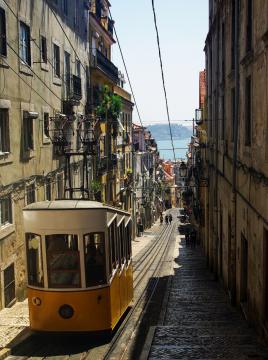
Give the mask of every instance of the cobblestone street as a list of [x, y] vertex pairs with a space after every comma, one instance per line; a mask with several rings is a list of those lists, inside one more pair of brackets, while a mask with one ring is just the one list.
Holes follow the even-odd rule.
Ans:
[[156, 327], [150, 352], [149, 359], [193, 359], [197, 360], [228, 359], [268, 359], [268, 347], [258, 342], [254, 331], [244, 319], [238, 309], [231, 306], [225, 293], [218, 282], [214, 280], [212, 274], [206, 269], [206, 261], [199, 247], [195, 249], [186, 248], [184, 239], [178, 235], [174, 263], [174, 272], [169, 291], [166, 311], [164, 315], [163, 324]]

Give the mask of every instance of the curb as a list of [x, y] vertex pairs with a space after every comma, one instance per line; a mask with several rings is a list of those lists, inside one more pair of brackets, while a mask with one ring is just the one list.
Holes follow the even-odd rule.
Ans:
[[11, 355], [12, 351], [13, 351], [21, 345], [21, 343], [31, 336], [32, 334], [31, 330], [27, 327], [21, 331], [6, 347], [0, 350], [0, 360], [2, 360]]
[[0, 360], [2, 360], [9, 356], [11, 353], [11, 349], [7, 348], [2, 348], [0, 351]]

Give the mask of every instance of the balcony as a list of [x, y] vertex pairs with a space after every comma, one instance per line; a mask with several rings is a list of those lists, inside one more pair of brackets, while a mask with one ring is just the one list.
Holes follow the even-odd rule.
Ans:
[[105, 73], [105, 75], [109, 77], [113, 82], [117, 83], [118, 79], [118, 68], [107, 58], [98, 50], [96, 50], [96, 54], [93, 58], [93, 62], [92, 66], [100, 70]]
[[73, 106], [74, 105], [80, 104], [79, 103], [82, 98], [82, 89], [81, 78], [75, 75], [71, 74], [66, 74], [65, 77], [65, 101], [67, 102], [71, 102]]

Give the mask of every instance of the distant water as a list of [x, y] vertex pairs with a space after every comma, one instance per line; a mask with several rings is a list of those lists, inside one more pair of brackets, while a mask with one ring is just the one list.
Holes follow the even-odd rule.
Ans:
[[[160, 158], [164, 159], [165, 160], [172, 160], [174, 159], [172, 147], [171, 142], [171, 140], [160, 140], [160, 141], [156, 139], [158, 147], [158, 149], [160, 153]], [[173, 140], [175, 149], [175, 153], [176, 159], [185, 159], [186, 157], [186, 153], [188, 149], [188, 145], [190, 141], [190, 138], [187, 138], [178, 140], [177, 139]]]

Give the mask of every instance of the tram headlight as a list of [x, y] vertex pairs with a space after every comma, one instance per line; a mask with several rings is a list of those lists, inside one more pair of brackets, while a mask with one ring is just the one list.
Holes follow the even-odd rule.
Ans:
[[74, 312], [74, 309], [69, 305], [67, 304], [62, 305], [59, 309], [59, 315], [64, 319], [69, 319], [73, 316]]

